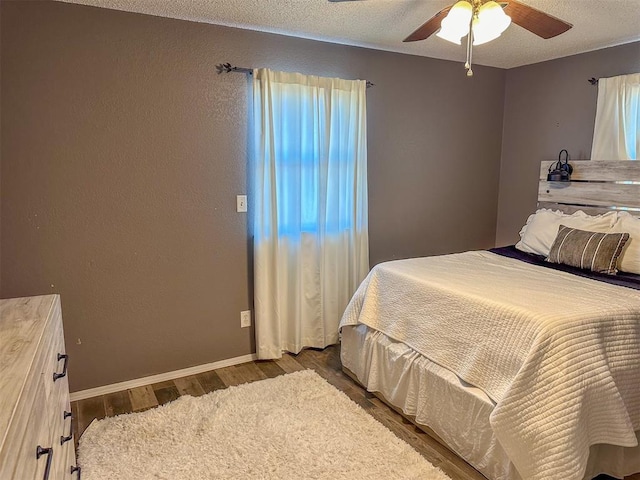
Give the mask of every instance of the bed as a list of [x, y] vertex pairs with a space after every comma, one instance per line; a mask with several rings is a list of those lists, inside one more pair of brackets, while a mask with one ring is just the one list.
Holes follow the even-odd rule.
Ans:
[[[579, 480], [603, 473], [620, 478], [640, 471], [640, 275], [629, 273], [615, 275], [595, 274], [580, 268], [545, 262], [543, 258], [512, 248], [496, 249], [390, 262], [376, 266], [354, 295], [341, 321], [342, 342], [341, 359], [345, 372], [431, 433], [491, 480]], [[539, 207], [563, 210], [567, 216], [580, 210], [592, 215], [603, 214], [597, 221], [629, 214], [640, 217], [640, 164], [633, 162], [573, 162], [575, 170], [571, 183], [546, 183], [547, 162], [541, 165]]]

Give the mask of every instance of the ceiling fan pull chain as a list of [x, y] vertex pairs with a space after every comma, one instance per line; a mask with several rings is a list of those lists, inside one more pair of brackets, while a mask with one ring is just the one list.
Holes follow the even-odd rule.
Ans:
[[[467, 60], [466, 58], [465, 68], [467, 72], [467, 76], [469, 77], [473, 76], [472, 65], [472, 47], [473, 35], [473, 31], [471, 27], [471, 22], [470, 24], [469, 32], [467, 38]], [[473, 15], [472, 18], [473, 20]]]

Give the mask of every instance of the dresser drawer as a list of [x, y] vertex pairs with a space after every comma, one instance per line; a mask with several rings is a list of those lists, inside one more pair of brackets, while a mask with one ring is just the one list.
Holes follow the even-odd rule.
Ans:
[[[61, 377], [57, 375], [63, 374], [66, 359], [58, 359], [60, 355], [65, 355], [64, 341], [62, 335], [62, 328], [55, 332], [56, 340], [51, 346], [51, 348], [47, 354], [47, 361], [43, 378], [45, 385], [45, 394], [48, 408], [51, 414], [49, 418], [51, 430], [59, 436], [67, 436], [69, 432], [69, 428], [70, 418], [64, 418], [64, 411], [70, 412], [68, 378], [66, 375]], [[58, 377], [54, 381], [54, 374]]]
[[67, 442], [59, 450], [60, 455], [57, 455], [54, 459], [54, 470], [52, 473], [50, 480], [78, 480], [78, 473], [74, 472], [71, 472], [72, 467], [76, 467], [75, 446], [73, 442]]
[[56, 404], [54, 413], [50, 413], [50, 417], [55, 420], [49, 423], [53, 423], [53, 428], [50, 428], [53, 443], [60, 448], [65, 447], [69, 444], [74, 445], [72, 421], [74, 421], [71, 416], [71, 411], [70, 407], [64, 407]]
[[[66, 380], [66, 368], [68, 365], [68, 359], [65, 355], [64, 337], [60, 311], [59, 307], [54, 310], [50, 319], [45, 328], [44, 337], [47, 339], [43, 343], [40, 353], [43, 357], [43, 372], [46, 378], [45, 387], [46, 398], [50, 398], [58, 392], [62, 390], [62, 380]], [[68, 392], [68, 382], [66, 388]]]
[[78, 480], [80, 477], [80, 471], [73, 471], [71, 470], [77, 468], [77, 465], [75, 451], [75, 447], [73, 443], [67, 451], [67, 459], [65, 469], [65, 476], [61, 478], [65, 480]]
[[[55, 455], [56, 446], [52, 442], [51, 435], [46, 417], [46, 411], [44, 391], [43, 385], [41, 383], [34, 396], [34, 401], [29, 412], [26, 413], [27, 417], [24, 431], [22, 436], [9, 439], [9, 444], [5, 446], [7, 456], [2, 460], [3, 468], [0, 474], [1, 479], [39, 480], [43, 479], [49, 455]], [[53, 452], [48, 455], [44, 454], [37, 458], [37, 451], [39, 446], [43, 448], [52, 448]], [[5, 463], [10, 466], [4, 471]], [[53, 462], [53, 456], [50, 461]]]
[[[12, 476], [18, 458], [27, 458], [31, 459], [31, 455], [26, 454], [23, 446], [26, 438], [29, 442], [40, 441], [43, 447], [48, 447], [50, 432], [50, 424], [46, 406], [44, 367], [44, 358], [40, 356], [35, 359], [34, 364], [23, 385], [21, 397], [22, 401], [15, 405], [11, 422], [6, 432], [3, 446], [0, 452], [0, 480], [31, 478], [31, 477]], [[37, 444], [32, 445], [34, 459]]]

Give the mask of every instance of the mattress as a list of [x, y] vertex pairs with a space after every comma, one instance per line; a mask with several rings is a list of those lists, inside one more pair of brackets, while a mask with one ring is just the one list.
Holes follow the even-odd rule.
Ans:
[[[416, 423], [429, 427], [455, 452], [491, 480], [523, 480], [493, 433], [489, 420], [495, 404], [484, 391], [465, 382], [449, 370], [431, 361], [403, 343], [392, 339], [375, 330], [361, 324], [342, 327], [341, 358], [343, 366], [352, 372], [369, 391], [381, 393], [390, 403], [416, 419]], [[590, 479], [601, 473], [620, 478], [640, 471], [640, 446], [630, 448], [600, 444], [591, 446], [584, 479]], [[640, 430], [635, 436], [640, 439]]]

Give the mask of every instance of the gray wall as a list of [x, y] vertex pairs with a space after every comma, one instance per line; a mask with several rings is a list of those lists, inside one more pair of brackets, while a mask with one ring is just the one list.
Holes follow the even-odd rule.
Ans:
[[566, 148], [573, 159], [590, 159], [596, 108], [597, 87], [590, 84], [586, 79], [621, 75], [640, 71], [640, 42], [624, 45], [508, 70], [505, 93], [504, 121], [496, 245], [512, 244], [519, 239], [518, 232], [529, 214], [536, 210], [539, 168], [541, 160], [557, 160], [559, 151]]
[[460, 62], [441, 61], [216, 26], [54, 2], [1, 2], [2, 121], [1, 298], [57, 292], [62, 296], [66, 343], [71, 356], [70, 381], [74, 391], [247, 354], [254, 351], [252, 330], [239, 328], [239, 311], [251, 307], [251, 257], [246, 215], [235, 213], [235, 195], [247, 191], [248, 79], [241, 74], [215, 75], [215, 63], [223, 62], [328, 76], [369, 79], [377, 85], [368, 91], [370, 243], [371, 264], [390, 259], [490, 247], [494, 245], [500, 160], [505, 71], [477, 66], [473, 80], [466, 77]]

